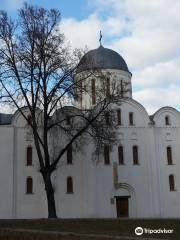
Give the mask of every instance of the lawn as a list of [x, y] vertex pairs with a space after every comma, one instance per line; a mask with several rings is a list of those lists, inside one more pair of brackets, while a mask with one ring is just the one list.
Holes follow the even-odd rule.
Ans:
[[[108, 235], [113, 236], [124, 236], [135, 237], [134, 229], [139, 226], [143, 228], [156, 229], [173, 229], [175, 233], [171, 234], [144, 234], [140, 237], [147, 238], [157, 238], [166, 239], [164, 238], [180, 240], [180, 219], [152, 220], [143, 220], [145, 219], [137, 220], [129, 220], [123, 219], [111, 220], [113, 219], [93, 220], [89, 219], [83, 220], [64, 220], [60, 219], [54, 220], [42, 219], [40, 220], [0, 220], [0, 239], [7, 240], [14, 240], [18, 239], [23, 240], [42, 240], [60, 239], [67, 240], [79, 240], [83, 239], [90, 240], [98, 239], [101, 240], [105, 238], [101, 237], [96, 237], [76, 236], [72, 233], [81, 234]], [[24, 232], [18, 232], [17, 229], [36, 230], [38, 232]], [[62, 236], [54, 232], [71, 232], [72, 234]], [[5, 230], [6, 228], [10, 228], [16, 231]], [[52, 230], [52, 233], [48, 232]]]

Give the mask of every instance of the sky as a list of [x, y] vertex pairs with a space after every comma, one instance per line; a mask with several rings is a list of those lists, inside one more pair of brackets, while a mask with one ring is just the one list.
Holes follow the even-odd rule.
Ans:
[[[118, 52], [125, 60], [132, 74], [133, 98], [141, 103], [151, 115], [161, 107], [166, 106], [171, 106], [180, 110], [180, 13], [180, 0], [153, 0], [149, 1], [145, 0], [56, 0], [27, 0], [26, 2], [47, 8], [56, 8], [60, 10], [62, 17], [60, 25], [60, 30], [64, 33], [67, 40], [73, 48], [83, 48], [86, 46], [90, 49], [99, 47], [99, 32], [101, 29], [103, 35], [102, 42], [103, 46], [110, 48]], [[0, 9], [6, 10], [11, 16], [16, 17], [17, 9], [22, 6], [23, 0], [0, 0]]]

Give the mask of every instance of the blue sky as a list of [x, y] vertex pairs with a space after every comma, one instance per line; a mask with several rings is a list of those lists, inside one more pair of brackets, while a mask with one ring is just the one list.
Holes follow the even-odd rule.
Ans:
[[[76, 1], [70, 0], [37, 0], [26, 0], [26, 2], [27, 2], [34, 5], [42, 6], [46, 8], [55, 8], [59, 9], [62, 13], [63, 17], [73, 17], [79, 20], [83, 19], [84, 18], [89, 14], [91, 13], [92, 9], [92, 8], [88, 3], [86, 0], [74, 0]], [[20, 7], [23, 1], [21, 0], [0, 0], [1, 5], [1, 9], [3, 9], [9, 12], [10, 14], [15, 15], [16, 13], [16, 9]], [[75, 1], [75, 5], [74, 3]]]
[[[55, 0], [28, 0], [27, 2], [33, 4], [37, 4], [46, 8], [58, 8], [62, 14], [62, 20], [59, 28], [63, 32], [73, 48], [83, 48], [86, 46], [90, 49], [98, 47], [99, 30], [101, 29], [103, 33], [103, 46], [111, 48], [121, 54], [126, 61], [130, 70], [132, 73], [133, 97], [145, 106], [150, 114], [163, 106], [168, 105], [180, 109], [180, 32], [179, 28], [180, 24], [180, 13], [179, 15], [180, 4], [180, 0], [152, 0], [150, 1], [144, 0]], [[16, 10], [22, 6], [23, 0], [0, 0], [0, 8], [5, 10], [13, 16], [16, 16]]]

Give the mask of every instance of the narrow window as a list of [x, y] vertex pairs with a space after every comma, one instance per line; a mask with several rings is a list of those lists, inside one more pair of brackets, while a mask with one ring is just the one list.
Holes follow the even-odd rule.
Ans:
[[96, 86], [95, 79], [92, 79], [91, 82], [92, 98], [92, 104], [96, 104]]
[[32, 116], [30, 115], [27, 116], [27, 121], [28, 125], [31, 125], [32, 123]]
[[118, 109], [117, 112], [117, 124], [120, 125], [122, 124], [121, 117], [121, 109]]
[[110, 163], [110, 149], [109, 145], [105, 145], [104, 148], [104, 163], [105, 165], [109, 165]]
[[133, 146], [133, 163], [134, 165], [138, 165], [139, 164], [138, 153], [138, 146]]
[[67, 193], [73, 193], [73, 181], [72, 177], [67, 177]]
[[67, 149], [67, 164], [72, 164], [72, 145], [69, 145]]
[[169, 145], [167, 148], [167, 159], [168, 165], [172, 165], [173, 164], [172, 157], [172, 149]]
[[165, 125], [170, 125], [170, 119], [168, 115], [166, 116], [165, 117]]
[[169, 175], [169, 185], [170, 191], [175, 191], [175, 184], [174, 175], [170, 174], [172, 175]]
[[106, 111], [105, 116], [106, 125], [110, 125], [110, 114], [111, 113], [107, 112]]
[[32, 194], [33, 192], [33, 181], [32, 177], [27, 177], [26, 182], [26, 193], [28, 194]]
[[28, 146], [27, 149], [26, 155], [27, 154], [26, 158], [26, 162], [27, 166], [32, 166], [32, 147], [30, 146]]
[[129, 125], [134, 125], [134, 119], [133, 112], [130, 112], [129, 115]]
[[69, 125], [71, 124], [71, 118], [68, 114], [66, 117], [66, 124]]
[[123, 146], [119, 146], [118, 149], [118, 154], [119, 164], [122, 165], [124, 164], [124, 159]]
[[82, 79], [78, 80], [77, 84], [78, 90], [78, 102], [82, 103], [82, 80], [80, 80]]
[[110, 79], [108, 77], [106, 80], [106, 97], [109, 97], [110, 95]]

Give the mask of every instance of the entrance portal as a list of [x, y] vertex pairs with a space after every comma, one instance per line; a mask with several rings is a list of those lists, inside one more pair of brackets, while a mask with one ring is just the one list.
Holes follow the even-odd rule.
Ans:
[[121, 197], [117, 196], [116, 199], [117, 216], [118, 217], [128, 217], [129, 215], [129, 205], [128, 198], [130, 197], [126, 196], [128, 197]]

